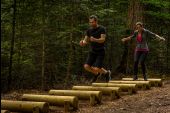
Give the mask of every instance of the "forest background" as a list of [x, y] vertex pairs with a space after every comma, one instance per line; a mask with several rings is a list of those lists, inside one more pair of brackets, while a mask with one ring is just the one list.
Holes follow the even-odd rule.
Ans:
[[68, 87], [74, 84], [84, 83], [93, 77], [82, 68], [88, 54], [89, 46], [83, 48], [73, 42], [79, 42], [84, 36], [86, 29], [89, 27], [88, 22], [88, 17], [93, 14], [98, 16], [99, 20], [99, 24], [105, 26], [107, 31], [106, 46], [105, 68], [112, 70], [112, 78], [119, 78], [123, 76], [133, 75], [133, 55], [135, 44], [133, 41], [123, 44], [121, 39], [132, 34], [135, 28], [134, 26], [137, 21], [143, 22], [145, 28], [165, 38], [165, 42], [150, 38], [149, 41], [149, 45], [150, 51], [146, 61], [147, 67], [147, 72], [149, 77], [166, 77], [170, 72], [170, 0], [1, 0], [1, 91], [5, 92], [10, 90], [29, 89], [43, 89], [41, 90], [60, 87]]

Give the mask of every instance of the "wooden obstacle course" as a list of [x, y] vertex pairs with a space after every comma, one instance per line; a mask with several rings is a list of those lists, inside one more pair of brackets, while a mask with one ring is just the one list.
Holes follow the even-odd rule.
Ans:
[[73, 86], [72, 89], [75, 90], [91, 91], [101, 91], [103, 95], [110, 95], [110, 99], [113, 100], [121, 97], [120, 96], [119, 94], [120, 92], [120, 87], [100, 87], [86, 86]]
[[[102, 99], [102, 95], [110, 95], [111, 100], [116, 99], [114, 98], [119, 98], [121, 93], [124, 92], [128, 92], [128, 94], [138, 93], [137, 92], [138, 88], [150, 89], [150, 87], [159, 86], [160, 88], [163, 84], [163, 83], [162, 79], [159, 79], [149, 78], [148, 81], [144, 81], [141, 77], [137, 80], [133, 81], [133, 78], [122, 78], [122, 80], [109, 81], [109, 83], [92, 83], [92, 86], [74, 86], [73, 85], [72, 90], [50, 90], [48, 94], [46, 95], [25, 94], [23, 94], [22, 99], [24, 101], [19, 101], [1, 100], [1, 111], [2, 113], [19, 112], [23, 112], [42, 113], [48, 113], [49, 109], [49, 105], [53, 105], [54, 106], [50, 106], [50, 110], [60, 110], [62, 109], [55, 106], [64, 106], [64, 113], [68, 113], [72, 110], [77, 110], [78, 108], [78, 100], [90, 100], [90, 105], [93, 106], [97, 104], [100, 104]], [[51, 108], [53, 107], [54, 109]]]
[[8, 111], [15, 112], [26, 112], [41, 113], [48, 113], [49, 109], [49, 104], [45, 102], [36, 102], [20, 101], [5, 100], [1, 100], [1, 109], [10, 110]]
[[[162, 87], [163, 83], [163, 80], [162, 79], [152, 78], [148, 78], [147, 80], [149, 81], [152, 87]], [[134, 79], [132, 78], [122, 78], [122, 80], [131, 81]], [[142, 78], [138, 78], [137, 82], [138, 81], [144, 81], [144, 79]]]
[[73, 108], [73, 110], [77, 110], [78, 108], [78, 98], [74, 96], [59, 96], [45, 95], [41, 95], [27, 94], [23, 94], [22, 99], [22, 100], [26, 101], [30, 101], [43, 102], [47, 102], [50, 104], [48, 105], [57, 106], [64, 106], [65, 111], [69, 110], [67, 111], [69, 111], [70, 108]]
[[10, 111], [6, 110], [1, 110], [1, 113], [10, 113]]
[[124, 84], [136, 84], [139, 89], [145, 89], [143, 90], [147, 89], [150, 89], [151, 87], [151, 85], [149, 81], [130, 81], [116, 80], [111, 80], [113, 81], [109, 81], [109, 83], [113, 83]]
[[92, 86], [97, 87], [95, 86], [100, 87], [120, 87], [120, 90], [123, 92], [128, 92], [128, 94], [138, 93], [137, 92], [137, 85], [135, 84], [122, 84], [108, 83], [92, 83]]
[[76, 96], [79, 98], [77, 99], [84, 100], [90, 99], [90, 105], [93, 106], [96, 104], [100, 104], [101, 102], [102, 96], [102, 92], [100, 91], [83, 91], [77, 90], [79, 91], [75, 90], [50, 90], [49, 93], [51, 95], [58, 95], [62, 96], [60, 95], [65, 96]]

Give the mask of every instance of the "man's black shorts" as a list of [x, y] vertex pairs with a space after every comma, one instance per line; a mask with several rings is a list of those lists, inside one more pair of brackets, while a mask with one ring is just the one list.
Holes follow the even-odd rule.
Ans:
[[103, 63], [105, 54], [105, 50], [102, 50], [98, 51], [90, 51], [89, 53], [85, 64], [89, 64], [88, 65], [96, 67], [101, 68], [103, 67]]

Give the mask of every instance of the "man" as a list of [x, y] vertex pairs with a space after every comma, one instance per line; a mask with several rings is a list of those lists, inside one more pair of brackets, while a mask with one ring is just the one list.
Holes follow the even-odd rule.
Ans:
[[133, 80], [137, 80], [138, 78], [137, 74], [138, 72], [138, 65], [139, 61], [140, 61], [143, 74], [144, 80], [148, 81], [147, 80], [146, 72], [145, 61], [145, 60], [148, 54], [149, 49], [147, 43], [148, 39], [150, 36], [155, 37], [161, 40], [165, 41], [165, 39], [156, 34], [151, 32], [151, 31], [148, 30], [143, 28], [143, 23], [139, 22], [137, 22], [136, 25], [136, 29], [137, 29], [132, 36], [126, 37], [128, 38], [123, 38], [122, 41], [123, 42], [130, 40], [135, 38], [136, 42], [136, 47], [134, 57], [134, 75]]
[[81, 40], [79, 44], [81, 45], [79, 46], [84, 46], [90, 43], [91, 47], [90, 51], [89, 52], [88, 57], [85, 64], [84, 65], [85, 70], [94, 74], [94, 77], [92, 81], [90, 82], [95, 82], [100, 74], [105, 76], [105, 79], [107, 83], [111, 78], [111, 74], [110, 70], [105, 70], [103, 67], [103, 62], [105, 54], [105, 43], [106, 35], [106, 31], [104, 27], [100, 25], [98, 25], [98, 21], [97, 16], [93, 15], [92, 14], [89, 18], [89, 23], [90, 27], [86, 32], [86, 34], [84, 40]]

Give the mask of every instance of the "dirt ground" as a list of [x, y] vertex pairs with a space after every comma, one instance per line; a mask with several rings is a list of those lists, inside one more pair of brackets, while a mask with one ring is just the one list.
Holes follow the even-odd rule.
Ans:
[[137, 94], [131, 95], [127, 95], [123, 96], [119, 99], [112, 101], [103, 101], [102, 105], [94, 107], [83, 108], [79, 108], [81, 109], [76, 113], [170, 113], [170, 81], [166, 81], [163, 87], [152, 87], [152, 89], [150, 90], [140, 91], [139, 90]]
[[[111, 101], [106, 97], [105, 96], [102, 100], [102, 104], [100, 105], [92, 106], [94, 107], [89, 106], [89, 105], [88, 101], [87, 104], [82, 104], [80, 103], [78, 111], [72, 113], [170, 113], [170, 81], [165, 81], [163, 87], [152, 87], [151, 90], [140, 91], [139, 90], [137, 94], [129, 95], [124, 95], [119, 99], [118, 99]], [[20, 97], [22, 95], [15, 92], [11, 93], [13, 94], [9, 94], [1, 95], [1, 99], [9, 99], [18, 100]], [[61, 109], [60, 111], [51, 111], [51, 113], [62, 113]], [[37, 92], [32, 91], [35, 93]]]

